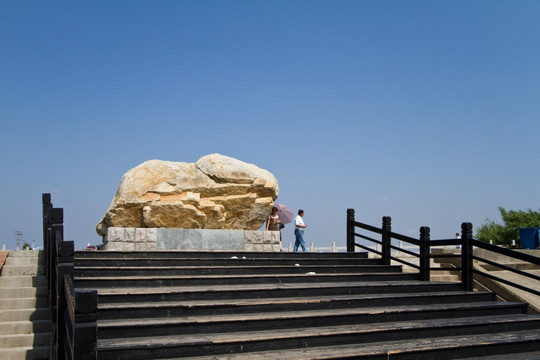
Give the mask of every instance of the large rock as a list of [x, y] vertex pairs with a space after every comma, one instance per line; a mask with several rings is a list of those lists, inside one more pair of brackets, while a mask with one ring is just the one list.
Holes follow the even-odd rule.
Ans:
[[97, 226], [98, 235], [105, 236], [108, 227], [169, 228], [189, 228], [255, 230], [261, 227], [270, 212], [279, 191], [277, 180], [271, 173], [254, 165], [218, 154], [203, 156], [195, 163], [188, 163], [150, 160], [130, 170], [123, 176], [116, 194], [108, 210]]

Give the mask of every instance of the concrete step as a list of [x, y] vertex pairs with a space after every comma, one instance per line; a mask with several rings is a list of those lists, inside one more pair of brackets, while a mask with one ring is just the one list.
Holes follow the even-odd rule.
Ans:
[[43, 297], [37, 298], [32, 297], [28, 298], [0, 298], [0, 310], [30, 309], [43, 308], [48, 306], [48, 302], [47, 298]]
[[22, 347], [45, 346], [49, 346], [51, 342], [51, 332], [47, 332], [43, 333], [16, 334], [12, 335], [2, 335], [0, 338], [0, 348], [17, 348]]
[[0, 288], [9, 287], [41, 287], [46, 286], [46, 276], [0, 276]]
[[49, 359], [50, 353], [50, 346], [34, 346], [30, 347], [20, 347], [14, 348], [0, 349], [0, 359], [13, 360], [42, 360]]
[[26, 265], [33, 265], [40, 264], [40, 258], [36, 257], [7, 257], [5, 264], [7, 266], [14, 266], [19, 265], [17, 266]]
[[7, 276], [22, 276], [26, 275], [29, 276], [33, 276], [42, 275], [44, 272], [44, 267], [41, 265], [35, 264], [33, 265], [5, 265], [2, 269], [2, 274], [1, 272], [2, 277]]
[[255, 331], [273, 329], [285, 329], [307, 327], [334, 326], [346, 324], [361, 324], [443, 318], [502, 315], [521, 314], [526, 313], [526, 305], [521, 303], [506, 303], [489, 301], [464, 304], [442, 304], [406, 306], [372, 307], [345, 309], [312, 310], [304, 311], [300, 308], [295, 311], [243, 314], [234, 314], [199, 316], [170, 317], [137, 319], [105, 320], [98, 321], [98, 331], [101, 339], [120, 337], [145, 337], [150, 333], [154, 336], [169, 335], [214, 333], [232, 331], [239, 328], [243, 331]]
[[479, 318], [435, 319], [416, 321], [367, 324], [315, 327], [269, 330], [253, 332], [240, 331], [231, 333], [220, 333], [199, 335], [191, 334], [180, 336], [163, 336], [138, 338], [111, 339], [98, 341], [98, 350], [102, 358], [125, 358], [129, 355], [129, 359], [144, 359], [153, 357], [156, 353], [169, 354], [177, 353], [186, 356], [214, 355], [241, 352], [249, 352], [285, 349], [293, 349], [300, 344], [304, 347], [314, 347], [361, 343], [364, 347], [370, 343], [375, 343], [383, 339], [387, 340], [422, 339], [451, 335], [456, 335], [520, 331], [536, 328], [540, 323], [540, 316], [532, 318], [525, 315], [499, 316]]
[[0, 314], [0, 322], [5, 321], [14, 321], [37, 320], [48, 320], [52, 318], [52, 314], [49, 308], [38, 308], [36, 309], [25, 309], [7, 310], [3, 310]]
[[26, 257], [35, 258], [42, 257], [43, 255], [43, 251], [41, 250], [10, 250], [8, 255], [8, 259], [10, 257]]
[[0, 292], [0, 298], [6, 299], [7, 298], [23, 298], [47, 296], [47, 287], [3, 287]]
[[461, 281], [459, 276], [455, 275], [447, 274], [442, 274], [440, 275], [431, 275], [430, 278], [431, 281], [435, 281], [454, 282], [459, 282]]
[[14, 321], [10, 321], [0, 322], [0, 335], [24, 334], [49, 332], [51, 331], [52, 321], [51, 319], [47, 320], [38, 320]]

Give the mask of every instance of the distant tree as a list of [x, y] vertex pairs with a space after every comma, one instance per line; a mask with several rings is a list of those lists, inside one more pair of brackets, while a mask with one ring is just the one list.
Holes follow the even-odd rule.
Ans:
[[492, 240], [494, 244], [509, 246], [512, 245], [512, 240], [516, 240], [516, 244], [519, 245], [520, 241], [518, 228], [531, 227], [540, 227], [540, 212], [529, 209], [528, 211], [517, 210], [510, 210], [508, 211], [502, 207], [498, 207], [504, 223], [503, 225], [497, 223], [491, 219], [487, 219], [485, 223], [477, 229], [475, 237], [479, 240], [487, 242]]
[[510, 237], [505, 233], [506, 228], [502, 225], [497, 223], [491, 219], [487, 219], [485, 223], [481, 227], [477, 229], [475, 237], [479, 240], [486, 242], [493, 241], [494, 244], [506, 245], [510, 245], [512, 240], [511, 235], [508, 244], [506, 239]]
[[31, 245], [25, 242], [22, 247], [23, 250], [32, 250], [31, 246], [29, 246]]

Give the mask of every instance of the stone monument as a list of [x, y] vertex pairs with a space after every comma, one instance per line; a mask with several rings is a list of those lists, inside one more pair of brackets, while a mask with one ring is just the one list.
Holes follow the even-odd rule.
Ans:
[[97, 226], [97, 233], [104, 238], [105, 250], [146, 250], [161, 249], [274, 251], [279, 250], [279, 232], [257, 232], [267, 218], [279, 191], [278, 182], [271, 173], [254, 165], [229, 157], [218, 154], [212, 154], [203, 157], [195, 163], [191, 163], [150, 160], [143, 163], [130, 170], [123, 176], [116, 194], [107, 211]]

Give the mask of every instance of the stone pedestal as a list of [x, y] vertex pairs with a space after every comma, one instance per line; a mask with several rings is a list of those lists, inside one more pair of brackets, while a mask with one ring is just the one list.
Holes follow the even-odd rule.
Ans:
[[103, 240], [104, 249], [110, 251], [142, 251], [165, 250], [212, 250], [262, 252], [280, 252], [280, 233], [276, 231], [255, 231], [233, 230], [193, 229], [169, 228], [155, 228], [109, 227]]

